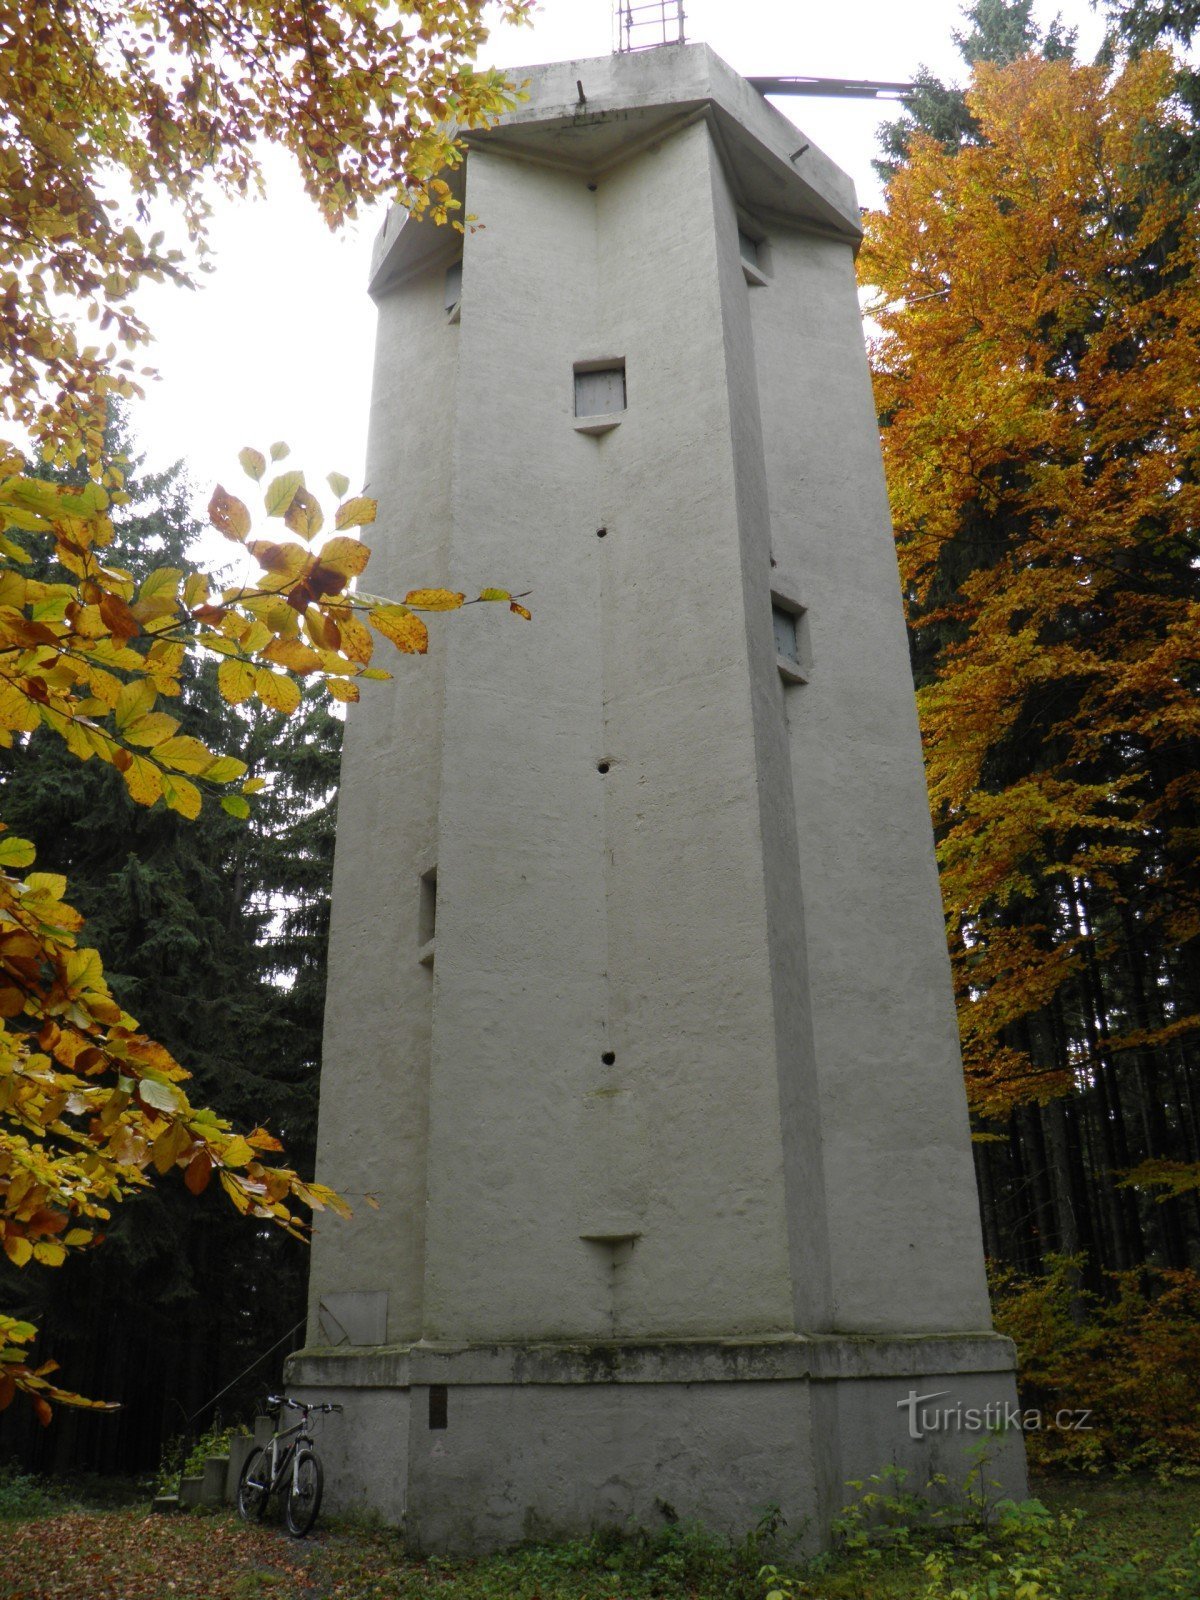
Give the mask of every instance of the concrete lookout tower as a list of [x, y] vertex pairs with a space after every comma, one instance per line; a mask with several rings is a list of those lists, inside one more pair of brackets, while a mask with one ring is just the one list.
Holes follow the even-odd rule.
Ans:
[[[375, 1507], [427, 1549], [472, 1549], [676, 1516], [743, 1532], [773, 1503], [814, 1544], [846, 1497], [843, 1481], [898, 1462], [916, 1488], [936, 1469], [961, 1482], [982, 1420], [1013, 1400], [1013, 1347], [991, 1331], [956, 1028], [903, 618], [853, 271], [859, 216], [850, 180], [704, 45], [531, 68], [528, 101], [469, 146], [464, 203], [486, 226], [463, 238], [395, 214], [378, 242], [371, 288], [380, 312], [367, 477], [381, 504], [369, 581], [381, 593], [429, 583], [532, 589], [533, 625], [483, 607], [440, 624], [432, 650], [350, 710], [343, 767], [320, 1124], [319, 1176], [381, 1206], [320, 1227], [313, 1249], [308, 1347], [290, 1362], [290, 1389], [343, 1400], [321, 1440], [333, 1502]], [[998, 1442], [992, 1472], [1014, 1490], [1024, 1474], [1019, 1436]]]

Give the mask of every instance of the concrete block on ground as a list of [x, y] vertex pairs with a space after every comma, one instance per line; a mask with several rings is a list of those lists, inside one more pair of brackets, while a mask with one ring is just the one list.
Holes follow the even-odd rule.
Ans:
[[229, 1442], [229, 1455], [224, 1487], [224, 1498], [226, 1503], [232, 1504], [236, 1502], [237, 1488], [244, 1465], [252, 1449], [256, 1447], [254, 1438], [249, 1434], [232, 1436]]
[[200, 1503], [205, 1506], [218, 1506], [223, 1503], [229, 1459], [226, 1455], [209, 1457], [203, 1464]]

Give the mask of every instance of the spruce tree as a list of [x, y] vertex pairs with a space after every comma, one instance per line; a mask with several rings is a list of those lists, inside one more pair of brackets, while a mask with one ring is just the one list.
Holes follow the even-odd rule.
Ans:
[[[1032, 18], [1033, 0], [976, 0], [961, 12], [970, 31], [954, 31], [953, 38], [968, 67], [982, 61], [1002, 66], [1034, 51], [1049, 60], [1073, 57], [1077, 31], [1065, 27], [1058, 15], [1044, 32]], [[880, 126], [878, 133], [882, 156], [872, 163], [881, 179], [891, 179], [908, 158], [911, 135], [917, 130], [937, 140], [947, 151], [980, 142], [980, 125], [970, 110], [963, 90], [946, 84], [922, 64], [915, 73], [916, 91], [905, 99], [905, 113], [900, 119]]]
[[[237, 820], [211, 802], [196, 821], [133, 804], [117, 771], [98, 762], [80, 763], [44, 728], [0, 758], [5, 820], [37, 845], [39, 868], [69, 874], [74, 904], [88, 917], [87, 936], [103, 953], [114, 994], [195, 1076], [198, 1095], [226, 1115], [280, 1134], [304, 1176], [312, 1171], [341, 724], [316, 693], [292, 719], [256, 706], [229, 706], [215, 687], [215, 663], [190, 662], [176, 709], [188, 730], [221, 750], [237, 751], [266, 782], [249, 821]], [[3, 1306], [40, 1324], [42, 1353], [57, 1360], [91, 1393], [123, 1404], [113, 1418], [62, 1414], [46, 1435], [17, 1407], [4, 1417], [0, 1441], [39, 1467], [138, 1471], [156, 1464], [164, 1438], [208, 1425], [215, 1409], [205, 1403], [273, 1345], [278, 1347], [219, 1400], [216, 1410], [233, 1417], [277, 1378], [283, 1357], [300, 1340], [286, 1337], [304, 1314], [306, 1251], [278, 1230], [241, 1218], [214, 1192], [196, 1201], [172, 1175], [120, 1210], [102, 1252], [71, 1259], [61, 1271], [5, 1281]], [[201, 530], [190, 514], [183, 468], [147, 475], [134, 466], [110, 559], [136, 574], [180, 561]], [[109, 448], [124, 454], [125, 425], [114, 419]]]

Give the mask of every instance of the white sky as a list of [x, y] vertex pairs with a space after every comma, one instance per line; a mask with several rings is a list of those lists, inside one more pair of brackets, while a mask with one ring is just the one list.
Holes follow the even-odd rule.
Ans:
[[[246, 483], [235, 458], [240, 446], [285, 439], [314, 486], [332, 469], [345, 472], [357, 484], [363, 470], [375, 311], [363, 288], [378, 214], [338, 238], [331, 236], [282, 160], [271, 155], [266, 202], [223, 204], [212, 227], [216, 269], [197, 293], [150, 285], [140, 303], [158, 339], [147, 358], [162, 374], [133, 413], [134, 431], [153, 466], [185, 457], [201, 505], [220, 478], [236, 493]], [[958, 0], [856, 0], [834, 7], [790, 0], [687, 0], [689, 40], [706, 42], [742, 74], [794, 74], [904, 80], [923, 62], [945, 80], [962, 81], [962, 64], [950, 35], [961, 22]], [[612, 45], [611, 0], [544, 0], [534, 29], [499, 28], [486, 48], [481, 63], [511, 66], [606, 54]], [[900, 108], [876, 103], [785, 99], [775, 103], [853, 177], [862, 205], [877, 204], [880, 192], [871, 167], [877, 125]], [[1104, 29], [1087, 0], [1037, 1], [1034, 11], [1044, 26], [1060, 8], [1068, 24], [1078, 27], [1080, 55], [1094, 55]]]

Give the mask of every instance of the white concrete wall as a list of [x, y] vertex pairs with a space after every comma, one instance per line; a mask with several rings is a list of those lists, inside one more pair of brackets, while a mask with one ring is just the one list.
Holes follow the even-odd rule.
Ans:
[[769, 230], [772, 282], [750, 292], [772, 515], [772, 548], [780, 570], [794, 575], [807, 606], [813, 661], [810, 683], [785, 690], [807, 941], [808, 985], [818, 1063], [835, 1328], [853, 1331], [989, 1328], [990, 1320], [954, 1006], [894, 548], [848, 244], [778, 228]]
[[[431, 649], [427, 658], [400, 656], [387, 642], [376, 642], [376, 662], [395, 672], [391, 684], [367, 684], [361, 702], [349, 708], [342, 767], [321, 1091], [318, 1172], [352, 1200], [354, 1221], [317, 1220], [310, 1283], [310, 1341], [318, 1342], [315, 1307], [324, 1292], [385, 1290], [389, 1296], [388, 1336], [394, 1340], [420, 1336], [424, 1248], [425, 1152], [432, 976], [418, 961], [418, 875], [436, 861], [445, 621], [431, 618]], [[440, 264], [381, 300], [366, 481], [379, 503], [379, 521], [363, 532], [373, 555], [362, 584], [372, 592], [403, 596], [409, 587], [445, 581], [450, 537], [451, 459], [446, 443], [452, 437], [459, 329], [447, 323], [443, 305], [444, 266]], [[374, 1194], [381, 1208], [375, 1212], [359, 1197]]]
[[[793, 1326], [763, 848], [747, 648], [723, 296], [729, 291], [711, 211], [715, 160], [706, 128], [696, 124], [607, 177], [599, 186], [488, 155], [471, 157], [467, 204], [491, 222], [468, 242], [456, 437], [454, 577], [465, 584], [493, 574], [535, 590], [535, 625], [502, 633], [458, 627], [449, 641], [441, 825], [425, 1331], [428, 1337], [746, 1333]], [[573, 429], [572, 363], [610, 355], [626, 358], [629, 406], [620, 427], [597, 440]], [[639, 1233], [631, 1250], [585, 1242], [580, 1235]]]

